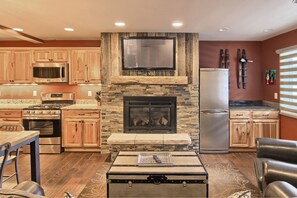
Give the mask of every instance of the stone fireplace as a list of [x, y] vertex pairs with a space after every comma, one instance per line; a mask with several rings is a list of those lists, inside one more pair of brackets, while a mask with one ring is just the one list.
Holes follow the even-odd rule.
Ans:
[[124, 133], [176, 133], [176, 97], [171, 97], [165, 96], [161, 97], [151, 96], [124, 96], [123, 101], [124, 99]]
[[[199, 146], [199, 67], [199, 41], [197, 33], [101, 33], [101, 47], [102, 51], [101, 76], [101, 88], [102, 94], [101, 107], [102, 111], [101, 130], [101, 152], [109, 152], [110, 146], [106, 140], [114, 133], [126, 135], [134, 135], [131, 133], [142, 133], [137, 135], [177, 135], [188, 134], [191, 139], [191, 145], [188, 147], [198, 150]], [[121, 38], [125, 36], [151, 36], [161, 37], [163, 36], [176, 37], [176, 69], [167, 71], [159, 70], [128, 71], [122, 69], [121, 54]], [[170, 100], [163, 102], [156, 100], [161, 98]], [[145, 103], [146, 107], [137, 108]], [[135, 103], [136, 98], [141, 100]], [[150, 133], [160, 133], [158, 134], [148, 134]], [[159, 104], [163, 103], [163, 107]], [[144, 98], [149, 100], [143, 100]]]

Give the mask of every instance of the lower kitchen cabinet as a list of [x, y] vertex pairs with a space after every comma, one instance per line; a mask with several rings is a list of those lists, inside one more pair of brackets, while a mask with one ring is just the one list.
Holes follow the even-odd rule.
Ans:
[[[253, 127], [252, 132], [253, 130], [253, 135], [252, 140], [256, 140], [255, 139], [260, 137], [275, 138], [279, 138], [279, 120], [253, 120], [253, 124], [252, 125]], [[255, 141], [251, 141], [251, 147], [255, 147]]]
[[243, 110], [230, 110], [230, 148], [255, 148], [255, 139], [263, 137], [274, 138], [279, 138], [279, 112], [274, 110], [265, 111], [251, 110], [241, 111]]
[[0, 124], [22, 124], [22, 110], [0, 110]]
[[62, 146], [65, 148], [80, 148], [84, 150], [87, 148], [99, 148], [100, 144], [100, 130], [101, 126], [100, 121], [100, 110], [62, 110]]
[[231, 130], [230, 139], [230, 147], [249, 147], [250, 133], [250, 131], [251, 129], [249, 120], [230, 120], [230, 132]]

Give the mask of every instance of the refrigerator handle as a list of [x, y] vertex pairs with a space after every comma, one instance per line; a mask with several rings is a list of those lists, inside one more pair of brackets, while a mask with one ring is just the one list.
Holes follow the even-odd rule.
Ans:
[[227, 114], [230, 112], [226, 111], [222, 111], [218, 112], [212, 111], [202, 111], [202, 113], [207, 114]]

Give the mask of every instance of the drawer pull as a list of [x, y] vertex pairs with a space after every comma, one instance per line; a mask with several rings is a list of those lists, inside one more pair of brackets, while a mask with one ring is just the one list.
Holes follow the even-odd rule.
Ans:
[[81, 116], [86, 114], [82, 113], [79, 113], [80, 114], [77, 114]]
[[129, 181], [128, 184], [129, 188], [132, 188], [132, 181]]
[[11, 115], [11, 113], [3, 113], [6, 115]]
[[269, 116], [269, 114], [262, 114], [262, 116]]
[[243, 114], [236, 114], [236, 116], [243, 116]]

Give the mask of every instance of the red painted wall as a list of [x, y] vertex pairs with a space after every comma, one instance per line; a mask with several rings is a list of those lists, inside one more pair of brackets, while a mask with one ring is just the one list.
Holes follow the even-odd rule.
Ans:
[[[275, 102], [279, 102], [279, 100], [274, 99], [274, 93], [279, 93], [279, 56], [276, 52], [276, 50], [292, 46], [297, 45], [297, 29], [292, 31], [291, 31], [272, 38], [266, 40], [262, 42], [261, 49], [261, 57], [263, 65], [262, 70], [263, 74], [267, 69], [277, 69], [277, 80], [275, 85], [269, 85], [263, 84], [263, 100], [271, 101]], [[280, 133], [282, 139], [288, 139], [297, 140], [297, 119], [291, 118], [285, 116], [281, 116], [280, 121]]]
[[[230, 87], [229, 94], [230, 100], [262, 100], [263, 96], [263, 86], [264, 80], [261, 68], [261, 58], [260, 54], [261, 46], [261, 42], [254, 41], [200, 41], [199, 46], [199, 64], [201, 68], [209, 68], [207, 67], [215, 68], [219, 68], [219, 57], [220, 49], [229, 49], [230, 59]], [[246, 89], [240, 88], [239, 90], [237, 87], [237, 75], [236, 71], [237, 67], [237, 49], [245, 49], [247, 54], [247, 58], [253, 60], [253, 63], [248, 63], [247, 67], [247, 85]]]

